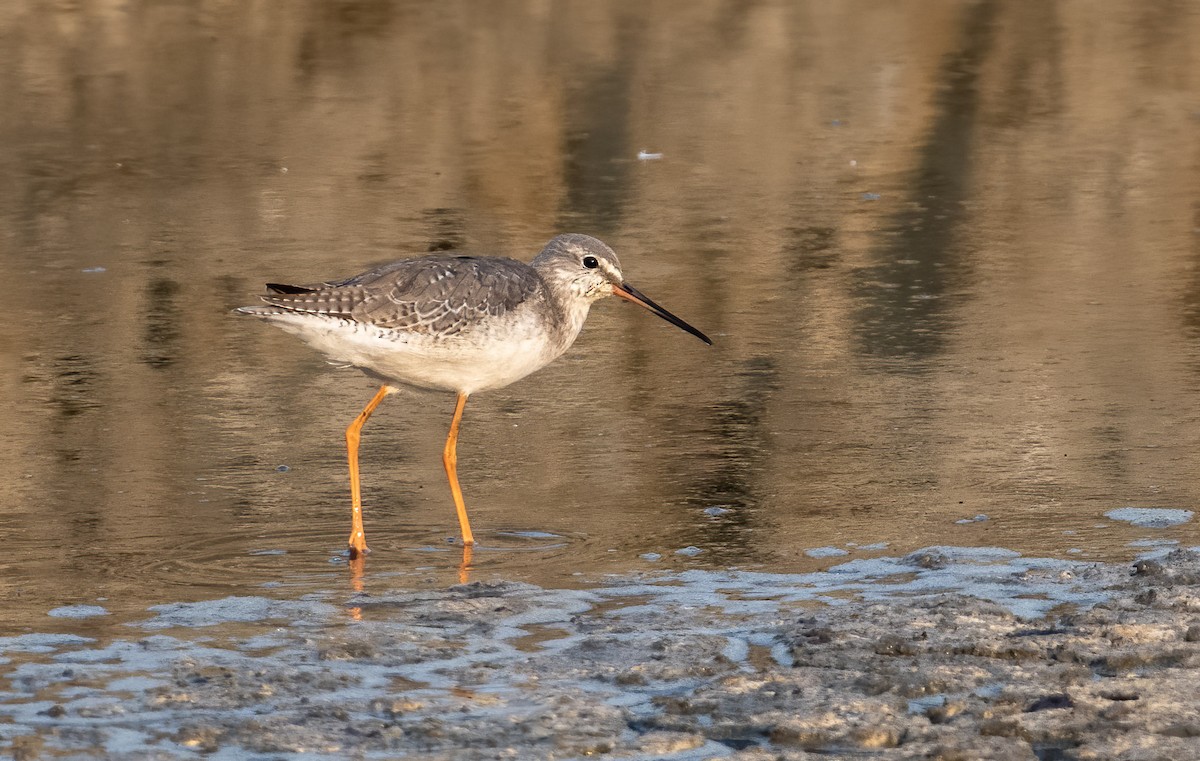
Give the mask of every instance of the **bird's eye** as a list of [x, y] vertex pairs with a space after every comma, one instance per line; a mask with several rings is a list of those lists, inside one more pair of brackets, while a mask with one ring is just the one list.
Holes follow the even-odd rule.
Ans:
[[583, 266], [590, 269], [594, 269], [598, 267], [598, 261], [596, 257], [592, 256], [585, 256], [582, 260]]

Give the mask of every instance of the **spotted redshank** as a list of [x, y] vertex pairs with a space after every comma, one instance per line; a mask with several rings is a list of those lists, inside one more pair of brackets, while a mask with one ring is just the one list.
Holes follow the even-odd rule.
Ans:
[[464, 406], [472, 393], [504, 387], [549, 364], [568, 349], [579, 334], [593, 302], [613, 294], [642, 307], [711, 345], [706, 335], [657, 304], [624, 281], [617, 254], [602, 241], [579, 233], [555, 236], [529, 264], [511, 259], [443, 254], [403, 260], [380, 266], [345, 280], [309, 285], [266, 284], [270, 293], [260, 297], [266, 305], [239, 307], [238, 312], [260, 317], [297, 336], [338, 364], [356, 367], [383, 385], [346, 430], [352, 504], [351, 559], [368, 552], [363, 527], [358, 455], [361, 428], [384, 398], [402, 387], [455, 392], [457, 398], [443, 457], [465, 548], [475, 543], [457, 476], [456, 443]]

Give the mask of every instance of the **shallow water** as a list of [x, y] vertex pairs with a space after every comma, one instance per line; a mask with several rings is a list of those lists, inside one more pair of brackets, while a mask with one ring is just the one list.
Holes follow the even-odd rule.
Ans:
[[[755, 3], [462, 4], [344, 2], [283, 9], [256, 4], [18, 4], [0, 10], [0, 271], [7, 316], [0, 324], [0, 587], [6, 632], [109, 626], [46, 615], [62, 605], [103, 605], [121, 621], [151, 605], [280, 589], [286, 595], [353, 589], [342, 550], [349, 516], [342, 431], [375, 389], [366, 377], [330, 367], [289, 335], [229, 314], [268, 281], [344, 277], [381, 260], [448, 247], [530, 258], [551, 235], [570, 230], [597, 234], [616, 248], [632, 283], [715, 338], [711, 348], [623, 303], [598, 304], [573, 351], [538, 375], [470, 401], [460, 443], [460, 473], [479, 537], [469, 576], [565, 588], [648, 568], [800, 572], [930, 545], [995, 546], [1046, 557], [1125, 561], [1157, 541], [1200, 542], [1195, 522], [1156, 528], [1106, 518], [1119, 507], [1195, 509], [1200, 298], [1198, 11], [1193, 5], [801, 2]], [[438, 459], [454, 400], [438, 396], [388, 398], [363, 435], [369, 589], [440, 588], [461, 578], [454, 512]]]

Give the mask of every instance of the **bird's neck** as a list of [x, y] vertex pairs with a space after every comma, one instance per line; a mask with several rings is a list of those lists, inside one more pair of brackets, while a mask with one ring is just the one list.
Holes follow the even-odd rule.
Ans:
[[533, 265], [545, 283], [548, 306], [555, 314], [558, 331], [558, 353], [565, 351], [574, 341], [580, 332], [589, 312], [593, 299], [587, 297], [572, 280], [563, 276], [561, 270], [550, 266], [538, 267], [539, 262], [535, 258]]

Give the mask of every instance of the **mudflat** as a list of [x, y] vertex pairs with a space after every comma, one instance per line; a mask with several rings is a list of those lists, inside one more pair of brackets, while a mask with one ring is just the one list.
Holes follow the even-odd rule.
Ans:
[[691, 571], [616, 577], [590, 589], [549, 589], [504, 580], [332, 600], [327, 594], [291, 600], [249, 596], [154, 606], [151, 618], [129, 623], [130, 636], [101, 641], [64, 633], [32, 633], [0, 639], [4, 748], [13, 758], [244, 759], [310, 758], [565, 759], [588, 757], [663, 759], [937, 758], [942, 759], [1192, 759], [1200, 747], [1200, 702], [1193, 679], [1200, 658], [1200, 555], [1188, 549], [1154, 551], [1132, 565], [1026, 558], [1005, 550], [942, 547], [895, 558], [860, 559], [811, 574]]

